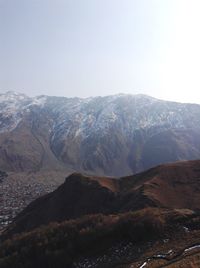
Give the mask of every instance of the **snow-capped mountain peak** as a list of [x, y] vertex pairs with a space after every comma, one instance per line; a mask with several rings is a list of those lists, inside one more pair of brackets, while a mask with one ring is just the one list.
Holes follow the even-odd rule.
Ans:
[[[199, 136], [200, 122], [200, 105], [184, 104], [160, 100], [144, 95], [131, 95], [121, 94], [110, 96], [86, 98], [87, 99], [43, 96], [29, 97], [21, 93], [11, 92], [0, 95], [0, 134], [7, 138], [2, 146], [0, 141], [0, 157], [9, 163], [10, 159], [23, 159], [27, 157], [26, 161], [19, 160], [21, 165], [34, 165], [40, 159], [38, 156], [39, 152], [43, 152], [42, 161], [38, 166], [43, 166], [43, 162], [52, 164], [54, 159], [63, 165], [68, 165], [78, 171], [91, 171], [109, 175], [126, 175], [163, 162], [179, 160], [200, 158], [200, 140]], [[21, 141], [21, 136], [25, 137], [23, 144], [19, 145]], [[15, 135], [18, 143], [15, 148]], [[44, 161], [44, 155], [50, 157]], [[27, 148], [22, 151], [16, 148]]]

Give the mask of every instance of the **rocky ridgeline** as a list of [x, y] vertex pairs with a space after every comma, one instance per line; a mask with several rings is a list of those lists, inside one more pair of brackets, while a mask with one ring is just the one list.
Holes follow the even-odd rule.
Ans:
[[60, 169], [64, 167], [71, 168], [79, 172], [86, 172], [90, 174], [114, 176], [118, 177], [132, 174], [162, 163], [184, 160], [200, 159], [200, 105], [190, 104], [184, 104], [160, 100], [144, 95], [128, 95], [122, 94], [103, 97], [85, 98], [87, 99], [41, 96], [32, 98], [13, 92], [0, 95], [0, 169], [8, 171], [38, 171], [43, 168]]

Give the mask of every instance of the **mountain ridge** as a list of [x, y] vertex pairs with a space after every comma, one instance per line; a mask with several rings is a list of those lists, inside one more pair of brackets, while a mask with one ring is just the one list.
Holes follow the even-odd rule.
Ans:
[[135, 175], [118, 179], [110, 178], [93, 177], [75, 173], [66, 178], [65, 182], [53, 192], [41, 197], [32, 203], [16, 217], [12, 225], [7, 231], [9, 233], [27, 231], [51, 222], [60, 222], [66, 220], [78, 218], [82, 216], [87, 215], [102, 213], [107, 215], [139, 210], [149, 207], [153, 207], [173, 209], [181, 209], [200, 210], [200, 199], [199, 195], [200, 185], [200, 160], [190, 161], [174, 163], [159, 166]]
[[0, 266], [6, 267], [60, 267], [81, 268], [88, 267], [107, 268], [166, 267], [174, 268], [183, 267], [199, 267], [200, 245], [199, 237], [200, 233], [200, 199], [199, 195], [200, 185], [200, 160], [179, 162], [160, 165], [138, 174], [122, 178], [98, 177], [75, 173], [68, 176], [63, 184], [53, 192], [43, 196], [33, 202], [17, 216], [0, 237], [1, 241], [0, 250]]
[[124, 176], [142, 171], [156, 165], [168, 162], [196, 159], [200, 158], [200, 139], [199, 135], [200, 125], [200, 104], [184, 104], [160, 100], [144, 95], [130, 95], [122, 94], [110, 96], [89, 98], [84, 99], [78, 98], [54, 97], [42, 95], [30, 98], [23, 94], [9, 93], [0, 95], [0, 169], [7, 171], [24, 172], [38, 171], [45, 169], [63, 169], [68, 168], [80, 172], [103, 176]]

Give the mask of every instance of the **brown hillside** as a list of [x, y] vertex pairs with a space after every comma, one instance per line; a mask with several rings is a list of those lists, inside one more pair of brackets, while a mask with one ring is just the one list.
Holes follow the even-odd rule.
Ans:
[[200, 161], [190, 161], [164, 165], [157, 167], [136, 175], [119, 179], [102, 178], [85, 176], [80, 174], [76, 174], [70, 175], [60, 187], [52, 193], [46, 195], [31, 203], [23, 212], [18, 215], [9, 229], [7, 233], [14, 233], [32, 229], [41, 225], [56, 221], [60, 222], [67, 219], [77, 218], [83, 215], [99, 213], [110, 214], [136, 210], [147, 207], [184, 208], [195, 210], [200, 210], [200, 197], [199, 193], [200, 187]]
[[175, 208], [183, 208], [200, 209], [200, 198], [199, 194], [200, 186], [200, 161], [185, 161], [183, 162], [179, 162], [168, 164], [158, 166], [147, 171], [136, 175], [121, 179], [120, 184], [121, 188], [131, 192], [139, 191], [141, 193], [156, 204], [162, 207]]

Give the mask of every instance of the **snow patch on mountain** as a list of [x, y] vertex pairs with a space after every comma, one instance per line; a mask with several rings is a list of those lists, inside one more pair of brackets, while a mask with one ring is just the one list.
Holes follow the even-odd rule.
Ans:
[[[47, 108], [54, 123], [53, 126], [53, 132], [58, 132], [64, 137], [72, 136], [82, 138], [87, 137], [94, 133], [100, 136], [105, 136], [107, 132], [116, 130], [124, 136], [134, 136], [134, 132], [142, 129], [150, 133], [152, 128], [154, 128], [153, 135], [156, 127], [158, 132], [162, 129], [179, 128], [188, 128], [196, 126], [196, 124], [200, 126], [200, 119], [196, 116], [200, 110], [199, 105], [182, 104], [173, 102], [163, 101], [142, 94], [134, 95], [119, 94], [111, 96], [101, 97], [93, 97], [84, 99], [78, 98], [68, 98], [41, 96], [30, 98], [23, 94], [11, 91], [0, 95], [0, 132], [9, 131], [13, 130], [21, 121], [25, 114], [29, 113], [33, 109], [37, 109], [37, 107], [41, 109]], [[56, 138], [57, 134], [53, 133], [52, 137]]]
[[39, 97], [34, 97], [28, 106], [35, 106], [33, 105], [37, 106], [44, 107], [45, 104], [47, 99], [47, 96], [37, 96]]
[[1, 133], [14, 130], [16, 128], [23, 118], [25, 114], [29, 113], [32, 106], [39, 106], [43, 107], [46, 101], [47, 96], [40, 96], [32, 98], [28, 97], [24, 94], [19, 93], [10, 91], [0, 95], [0, 133]]

